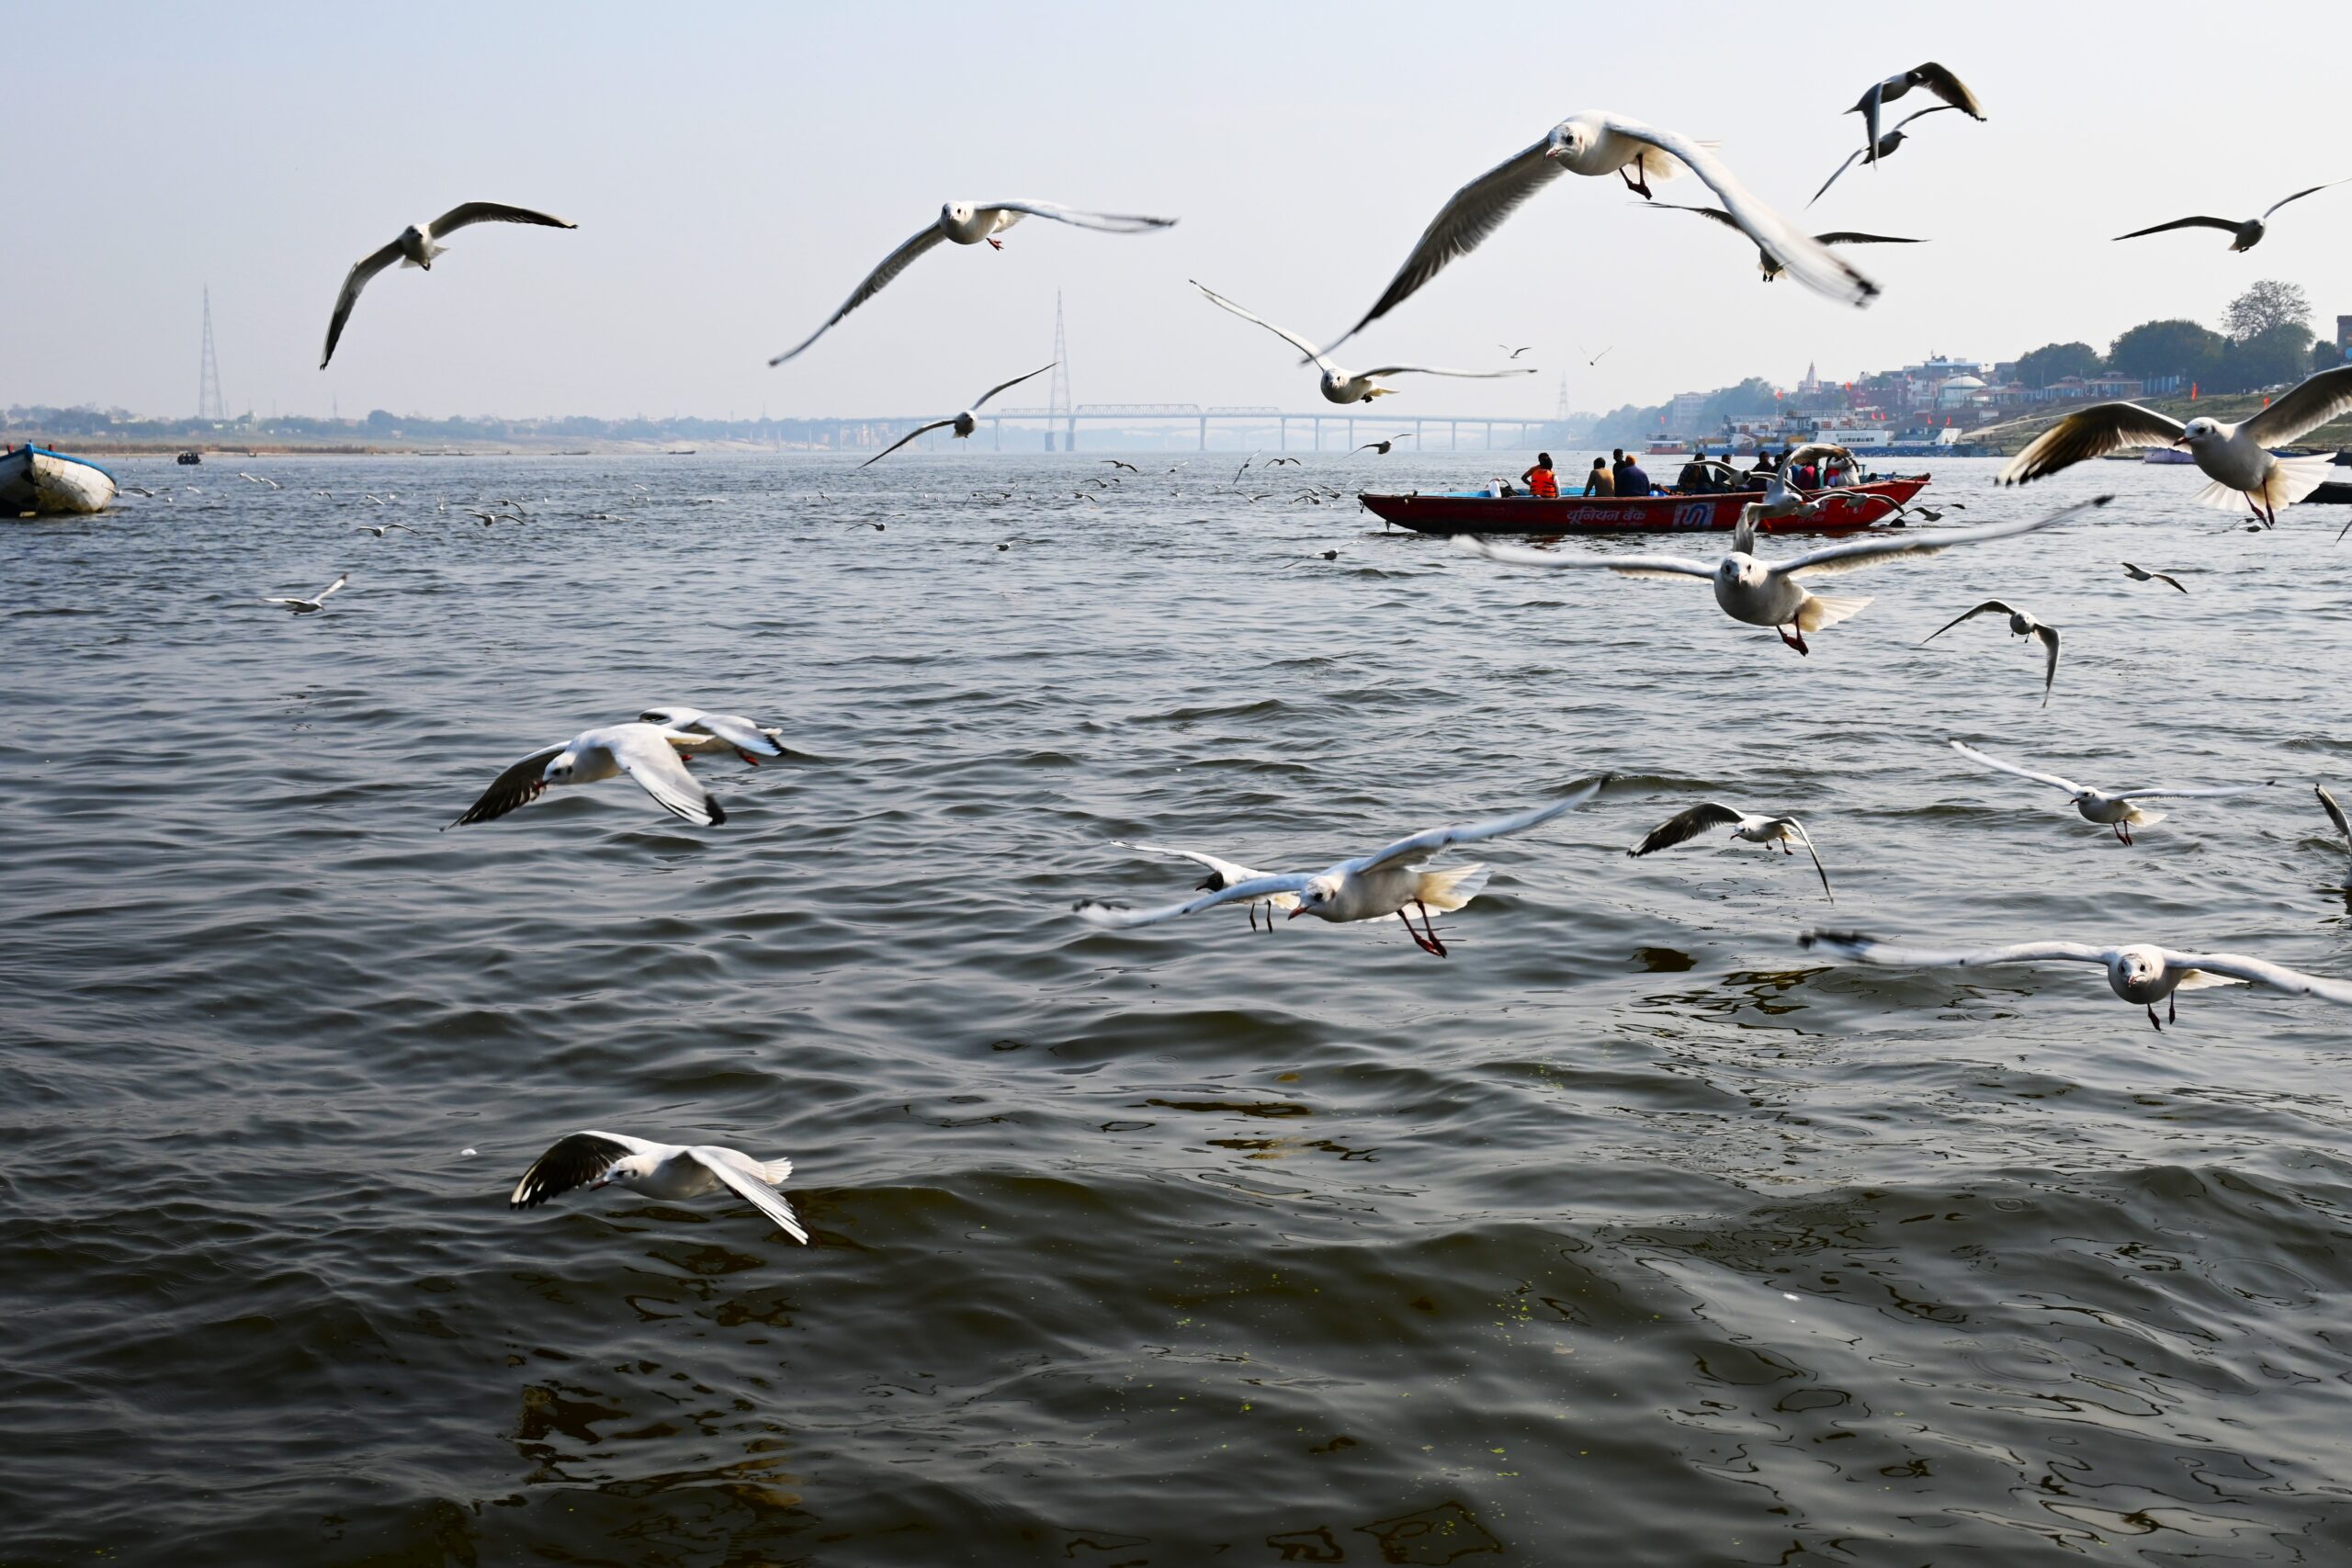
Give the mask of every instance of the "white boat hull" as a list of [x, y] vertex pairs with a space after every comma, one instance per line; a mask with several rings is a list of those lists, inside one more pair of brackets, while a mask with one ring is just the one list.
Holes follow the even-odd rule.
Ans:
[[118, 491], [114, 479], [96, 465], [37, 447], [25, 447], [0, 456], [0, 517], [67, 513], [94, 513], [105, 510], [116, 498]]

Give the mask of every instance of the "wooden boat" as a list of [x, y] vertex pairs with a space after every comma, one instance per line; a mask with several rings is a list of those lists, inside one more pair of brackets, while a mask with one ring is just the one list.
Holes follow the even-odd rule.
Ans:
[[2352, 482], [2325, 480], [2302, 499], [2302, 503], [2335, 504], [2352, 504]]
[[[1761, 491], [1702, 495], [1667, 494], [1644, 498], [1574, 497], [1543, 500], [1521, 496], [1497, 498], [1482, 494], [1358, 494], [1360, 503], [1386, 521], [1427, 534], [1556, 535], [1586, 533], [1726, 531], [1735, 527], [1743, 507], [1762, 499]], [[1927, 486], [1929, 475], [1884, 479], [1859, 486], [1810, 493], [1832, 498], [1814, 517], [1769, 524], [1767, 532], [1838, 531], [1867, 527], [1883, 520]]]
[[93, 513], [104, 510], [117, 496], [117, 483], [109, 473], [93, 463], [37, 446], [28, 446], [0, 454], [0, 517], [63, 513]]

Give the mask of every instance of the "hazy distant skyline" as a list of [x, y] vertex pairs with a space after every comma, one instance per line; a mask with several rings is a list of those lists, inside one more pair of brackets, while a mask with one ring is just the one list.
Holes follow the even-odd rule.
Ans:
[[[1639, 15], [1575, 5], [1190, 6], [1130, 14], [1071, 6], [842, 8], [412, 6], [375, 12], [238, 5], [90, 12], [12, 2], [0, 8], [17, 39], [103, 35], [98, 69], [20, 72], [11, 87], [17, 223], [0, 256], [0, 403], [96, 404], [181, 416], [196, 405], [200, 291], [209, 283], [228, 403], [266, 413], [827, 415], [946, 411], [1050, 355], [1056, 288], [1064, 292], [1077, 400], [1327, 405], [1277, 340], [1201, 300], [1189, 276], [1315, 340], [1335, 337], [1374, 297], [1451, 191], [1579, 108], [1611, 108], [1709, 140], [1750, 187], [1812, 230], [1859, 229], [1934, 242], [1849, 253], [1886, 292], [1867, 312], [1757, 276], [1752, 245], [1697, 218], [1640, 208], [1614, 181], [1563, 178], [1340, 357], [1483, 367], [1521, 344], [1542, 373], [1515, 382], [1406, 379], [1377, 413], [1548, 413], [1559, 393], [1592, 411], [1761, 375], [1792, 383], [1810, 362], [1835, 379], [1939, 353], [1988, 359], [2177, 314], [2213, 323], [2247, 282], [2278, 276], [2310, 291], [2324, 335], [2351, 306], [2352, 185], [2295, 204], [2247, 255], [2208, 231], [2112, 243], [2111, 235], [2194, 212], [2248, 217], [2293, 189], [2352, 174], [2333, 115], [2352, 14], [2329, 5], [1969, 6], [1806, 29], [1745, 7], [1668, 4]], [[1129, 239], [1029, 220], [1001, 252], [942, 246], [789, 365], [764, 363], [820, 323], [874, 264], [955, 197], [1024, 197], [1182, 218], [1170, 232]], [[1980, 93], [1989, 122], [1939, 114], [1880, 170], [1853, 169], [1814, 209], [1802, 204], [1862, 135], [1845, 107], [1873, 79], [1929, 58], [1953, 67]], [[329, 370], [315, 368], [328, 312], [345, 270], [406, 224], [470, 198], [517, 202], [574, 219], [577, 232], [484, 225], [459, 233], [432, 274], [389, 272], [368, 288]], [[2241, 85], [2210, 62], [2240, 35], [2290, 64]], [[1687, 177], [1656, 186], [1661, 202], [1708, 199]]]

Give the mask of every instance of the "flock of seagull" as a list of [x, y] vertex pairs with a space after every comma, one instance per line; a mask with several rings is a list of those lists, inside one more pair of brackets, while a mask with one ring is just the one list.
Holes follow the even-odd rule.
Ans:
[[[1407, 375], [1497, 378], [1537, 373], [1513, 362], [1529, 350], [1500, 344], [1506, 364], [1488, 370], [1396, 364], [1350, 370], [1330, 356], [1495, 234], [1512, 213], [1561, 175], [1618, 179], [1645, 203], [1654, 181], [1695, 175], [1717, 206], [1660, 204], [1737, 231], [1755, 245], [1765, 281], [1786, 276], [1844, 305], [1865, 306], [1882, 290], [1837, 250], [1918, 240], [1850, 231], [1806, 233], [1749, 191], [1707, 143], [1611, 111], [1574, 114], [1454, 192], [1427, 225], [1385, 289], [1348, 330], [1322, 347], [1194, 280], [1207, 302], [1280, 338], [1316, 370], [1326, 400], [1346, 405], [1392, 394], [1385, 380]], [[1338, 924], [1397, 919], [1422, 952], [1448, 955], [1433, 919], [1469, 905], [1489, 876], [1483, 863], [1431, 864], [1451, 849], [1530, 831], [1600, 798], [1610, 781], [1602, 774], [1541, 807], [1505, 817], [1428, 829], [1318, 870], [1264, 873], [1204, 850], [1141, 842], [1119, 846], [1189, 863], [1207, 874], [1187, 899], [1139, 909], [1087, 898], [1073, 912], [1093, 927], [1127, 930], [1239, 903], [1252, 928], [1308, 915]], [[1812, 580], [2036, 533], [2109, 503], [2105, 495], [2036, 519], [1928, 534], [1882, 535], [1821, 545], [1776, 560], [1758, 555], [1758, 537], [1822, 507], [1786, 477], [1807, 460], [1854, 461], [1843, 449], [1821, 445], [1794, 452], [1740, 519], [1729, 551], [1711, 561], [1676, 555], [1584, 556], [1458, 536], [1457, 547], [1497, 563], [1709, 582], [1719, 609], [1737, 623], [1770, 628], [1801, 656], [1810, 636], [1853, 617], [1871, 601], [1814, 592]], [[2203, 417], [2183, 423], [2130, 402], [2100, 403], [2066, 417], [2026, 447], [2001, 476], [2025, 484], [2090, 458], [2142, 445], [2183, 446], [2211, 482], [2198, 499], [2233, 510], [2243, 500], [2261, 528], [2318, 484], [2329, 459], [2278, 457], [2270, 450], [2352, 409], [2352, 367], [2321, 372], [2238, 425]], [[492, 823], [560, 789], [628, 776], [663, 810], [698, 827], [724, 824], [726, 811], [686, 766], [692, 758], [733, 756], [747, 765], [786, 755], [781, 728], [744, 716], [671, 704], [539, 749], [508, 765], [450, 826]], [[2352, 985], [2234, 954], [2049, 942], [1972, 951], [1914, 949], [1855, 933], [1813, 931], [1799, 939], [1807, 949], [1858, 964], [1930, 969], [2040, 963], [2098, 963], [2118, 998], [2175, 1019], [2177, 992], [2245, 983], [2352, 1005]], [[510, 1197], [516, 1209], [615, 1183], [668, 1200], [728, 1190], [801, 1243], [810, 1236], [780, 1192], [792, 1163], [712, 1145], [671, 1145], [616, 1132], [579, 1131], [560, 1138], [528, 1168]], [[944, 244], [1003, 250], [1003, 234], [1028, 217], [1106, 234], [1137, 235], [1168, 230], [1174, 218], [1088, 210], [1036, 200], [954, 201], [886, 255], [814, 331], [768, 363], [778, 367], [805, 353], [924, 255]], [[1901, 149], [1915, 121], [1948, 110], [1984, 119], [1978, 97], [1949, 69], [1931, 62], [1872, 83], [1848, 112], [1861, 116], [1864, 140], [1813, 197], [1815, 202], [1858, 163], [1872, 168]], [[368, 282], [393, 266], [431, 270], [447, 235], [481, 222], [576, 229], [543, 210], [470, 201], [404, 230], [352, 266], [334, 303], [320, 366], [327, 366]], [[2132, 844], [2133, 829], [2163, 819], [2145, 801], [2237, 794], [2267, 785], [2092, 787], [1988, 755], [1954, 739], [1954, 750], [1973, 763], [2065, 792], [2080, 817]], [[1829, 903], [1836, 897], [1814, 839], [1798, 817], [1707, 800], [1654, 828], [1628, 853], [1647, 856], [1725, 828], [1730, 840], [1808, 854]], [[2045, 706], [2059, 666], [2060, 633], [2025, 609], [1995, 598], [1954, 617], [1928, 641], [1981, 615], [2004, 616], [2010, 632], [2042, 645]], [[2189, 226], [2226, 230], [2240, 252], [2258, 243], [2278, 209], [2331, 187], [2300, 190], [2250, 220], [2189, 217], [2119, 236], [2127, 240]], [[912, 429], [862, 468], [938, 429], [968, 439], [989, 400], [1054, 367], [1050, 365], [995, 385], [958, 413]], [[345, 574], [311, 597], [266, 599], [299, 615], [315, 615], [349, 580]], [[1883, 111], [1916, 89], [1939, 101], [1882, 129]], [[2317, 796], [2351, 852], [2352, 826], [2323, 786]], [[2123, 562], [2130, 578], [2188, 592], [2175, 577]], [[522, 520], [517, 514], [471, 510], [484, 523]], [[1356, 448], [1385, 456], [1402, 434]], [[402, 523], [363, 525], [379, 539]], [[1941, 508], [1902, 508], [1932, 522]]]

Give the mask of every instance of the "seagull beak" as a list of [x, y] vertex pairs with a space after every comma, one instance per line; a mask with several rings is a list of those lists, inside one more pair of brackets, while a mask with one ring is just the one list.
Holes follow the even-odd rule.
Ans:
[[1287, 912], [1286, 919], [1294, 919], [1307, 912], [1306, 907], [1302, 903]]
[[2174, 447], [2179, 447], [2187, 445], [2188, 439], [2185, 434], [2184, 435], [2176, 439], [2169, 445]]

